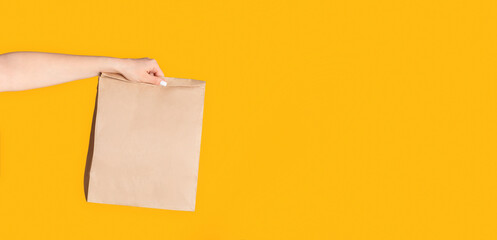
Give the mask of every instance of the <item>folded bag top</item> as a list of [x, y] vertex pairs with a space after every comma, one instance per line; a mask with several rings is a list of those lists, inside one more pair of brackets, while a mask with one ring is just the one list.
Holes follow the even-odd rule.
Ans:
[[145, 83], [131, 82], [118, 73], [102, 73], [99, 79], [97, 96], [85, 176], [85, 191], [88, 202], [188, 211], [194, 211], [195, 207], [205, 91], [205, 82], [197, 80], [162, 77], [167, 83], [167, 87]]
[[[192, 79], [172, 78], [173, 77], [159, 77], [161, 78], [167, 82], [167, 86], [174, 87], [205, 87], [206, 84], [205, 81], [196, 80]], [[161, 86], [143, 82], [133, 82], [125, 78], [125, 77], [118, 73], [101, 73], [100, 78], [109, 78], [117, 80], [125, 81], [125, 82], [137, 84], [144, 84], [158, 87], [162, 87]]]

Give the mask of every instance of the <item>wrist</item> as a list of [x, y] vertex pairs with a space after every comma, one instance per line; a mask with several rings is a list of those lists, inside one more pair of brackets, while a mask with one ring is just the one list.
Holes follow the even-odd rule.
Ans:
[[102, 72], [107, 72], [122, 73], [123, 69], [125, 69], [127, 64], [128, 64], [128, 59], [122, 58], [104, 57], [102, 66], [104, 66], [101, 71]]

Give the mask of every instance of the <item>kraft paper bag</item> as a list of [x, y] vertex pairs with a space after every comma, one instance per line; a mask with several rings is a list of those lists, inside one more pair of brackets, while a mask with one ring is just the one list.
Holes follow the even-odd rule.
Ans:
[[164, 77], [168, 87], [143, 83], [130, 82], [121, 75], [113, 73], [102, 73], [99, 79], [97, 96], [85, 176], [85, 194], [88, 202], [177, 210], [194, 211], [195, 207], [204, 103], [205, 81]]

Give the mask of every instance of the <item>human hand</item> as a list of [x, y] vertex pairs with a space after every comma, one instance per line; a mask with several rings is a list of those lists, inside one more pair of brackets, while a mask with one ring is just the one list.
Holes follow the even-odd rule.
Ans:
[[116, 70], [120, 73], [127, 79], [134, 82], [139, 82], [150, 83], [150, 84], [166, 86], [167, 84], [161, 77], [165, 76], [164, 75], [157, 62], [155, 59], [146, 58], [142, 58], [136, 59], [127, 58], [125, 59], [118, 59], [121, 61], [116, 65]]

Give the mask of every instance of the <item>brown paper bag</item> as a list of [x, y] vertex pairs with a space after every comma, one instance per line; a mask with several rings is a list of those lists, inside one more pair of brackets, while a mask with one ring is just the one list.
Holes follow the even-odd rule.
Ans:
[[195, 207], [203, 113], [205, 86], [205, 81], [173, 78], [164, 78], [168, 87], [143, 83], [130, 82], [121, 75], [113, 73], [102, 73], [99, 79], [97, 96], [85, 176], [85, 194], [88, 202], [188, 211], [194, 211]]

